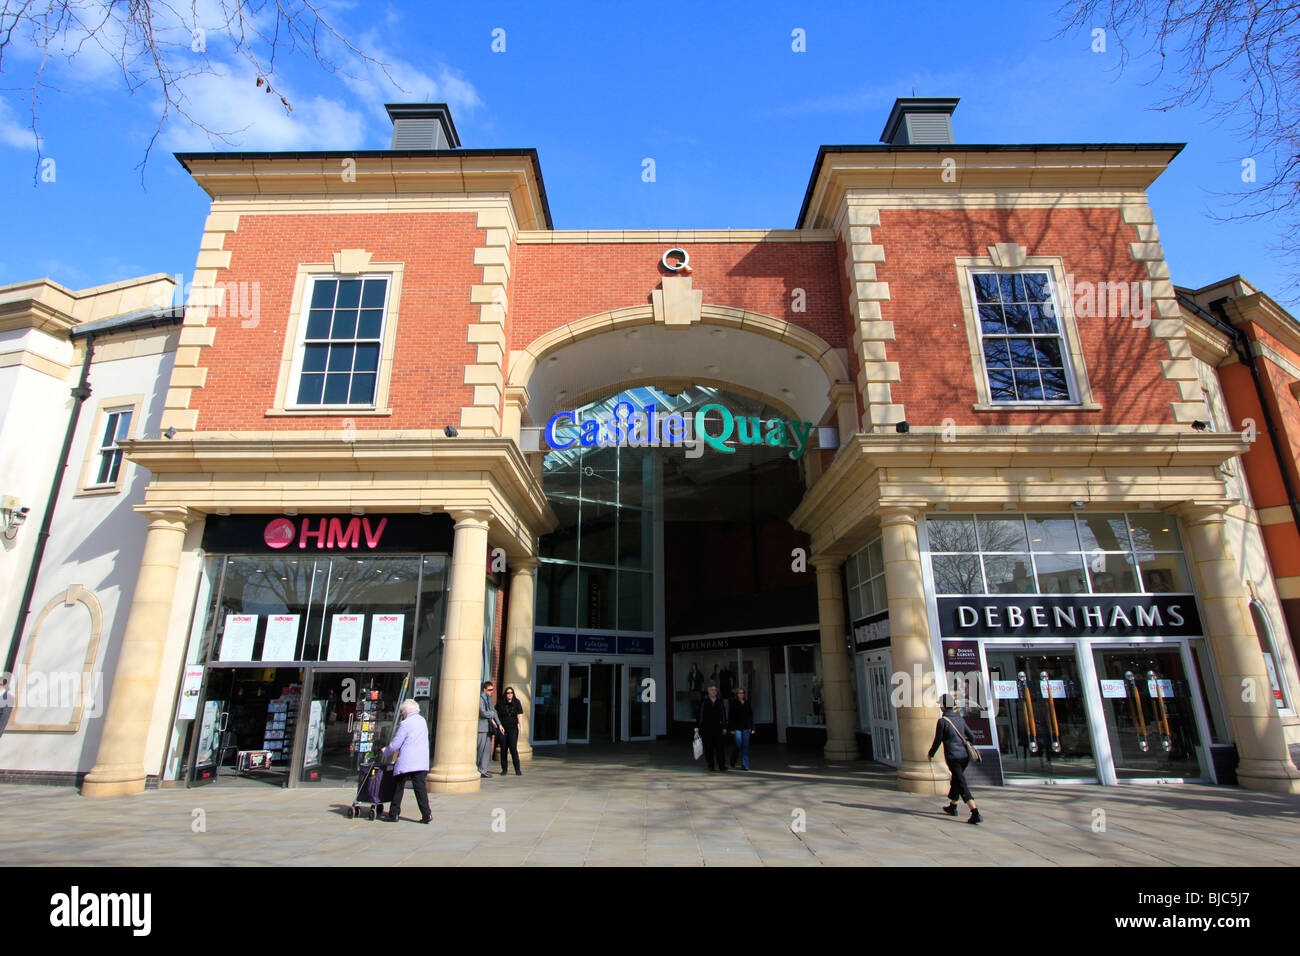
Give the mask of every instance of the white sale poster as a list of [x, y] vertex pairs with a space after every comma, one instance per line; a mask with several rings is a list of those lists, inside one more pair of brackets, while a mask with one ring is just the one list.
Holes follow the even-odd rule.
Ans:
[[392, 661], [402, 659], [402, 639], [404, 614], [376, 614], [371, 616], [371, 632], [368, 659], [372, 661]]
[[180, 704], [178, 708], [177, 720], [193, 720], [197, 714], [198, 705], [204, 673], [203, 665], [185, 667], [183, 678]]
[[273, 614], [268, 616], [266, 633], [261, 656], [262, 661], [290, 661], [296, 659], [298, 634], [299, 614]]
[[332, 661], [356, 661], [360, 660], [364, 621], [364, 616], [359, 614], [334, 614], [332, 618], [327, 660]]
[[228, 614], [225, 619], [224, 632], [219, 654], [219, 661], [251, 661], [256, 636], [258, 615], [250, 615]]
[[1103, 698], [1108, 698], [1119, 699], [1127, 697], [1127, 688], [1124, 679], [1116, 679], [1102, 678], [1100, 684]]

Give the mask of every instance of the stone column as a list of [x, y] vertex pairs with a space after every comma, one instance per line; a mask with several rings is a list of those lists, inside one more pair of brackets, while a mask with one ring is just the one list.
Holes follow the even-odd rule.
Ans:
[[110, 796], [143, 792], [148, 772], [144, 765], [145, 748], [159, 688], [161, 666], [189, 512], [181, 508], [157, 508], [143, 511], [149, 522], [143, 553], [111, 688], [94, 766], [84, 780], [81, 793], [85, 796]]
[[820, 555], [810, 561], [816, 569], [817, 583], [824, 708], [827, 736], [824, 755], [827, 760], [850, 760], [857, 757], [858, 751], [853, 731], [852, 677], [846, 645], [846, 622], [844, 610], [842, 570], [844, 556]]
[[438, 713], [432, 765], [427, 779], [429, 790], [444, 793], [476, 792], [480, 787], [480, 775], [477, 767], [478, 701], [481, 686], [489, 517], [486, 511], [452, 511], [455, 526], [449, 587], [447, 620], [439, 688]]
[[896, 708], [900, 751], [899, 789], [911, 792], [933, 794], [947, 792], [947, 770], [931, 762], [927, 756], [939, 715], [935, 693], [935, 676], [925, 589], [917, 531], [917, 521], [921, 511], [920, 506], [885, 506], [878, 511], [882, 526], [893, 674], [905, 676], [901, 689], [905, 691], [903, 705]]
[[1243, 788], [1279, 792], [1300, 793], [1300, 773], [1291, 761], [1282, 724], [1273, 701], [1270, 681], [1249, 608], [1249, 598], [1225, 535], [1224, 509], [1220, 506], [1186, 506], [1178, 510], [1186, 530], [1188, 556], [1195, 568], [1204, 629], [1217, 666], [1222, 698], [1239, 756], [1237, 778]]
[[522, 707], [520, 719], [518, 749], [521, 761], [531, 758], [530, 730], [532, 701], [531, 686], [534, 618], [535, 571], [539, 563], [535, 557], [516, 560], [509, 569], [509, 582], [506, 645], [503, 666], [503, 684], [498, 693], [498, 700], [502, 699], [505, 686], [512, 686]]

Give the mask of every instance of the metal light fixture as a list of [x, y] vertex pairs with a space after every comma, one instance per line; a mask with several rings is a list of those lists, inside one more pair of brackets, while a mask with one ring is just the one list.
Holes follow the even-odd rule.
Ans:
[[168, 427], [163, 433], [164, 437], [168, 439], [173, 439], [177, 433], [177, 429], [174, 427]]
[[905, 419], [896, 423], [895, 427], [898, 434], [908, 434], [910, 431], [910, 425]]
[[18, 498], [11, 496], [6, 496], [0, 500], [0, 534], [7, 540], [13, 541], [19, 529], [25, 522], [30, 509], [26, 506], [20, 506]]
[[1191, 427], [1196, 431], [1206, 431], [1209, 425], [1204, 421], [1196, 420], [1191, 423]]
[[454, 427], [450, 425], [444, 426], [444, 435], [448, 438], [454, 438], [458, 436], [458, 430]]

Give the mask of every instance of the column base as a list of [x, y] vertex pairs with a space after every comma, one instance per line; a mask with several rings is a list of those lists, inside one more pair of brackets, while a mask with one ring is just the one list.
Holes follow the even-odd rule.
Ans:
[[824, 748], [823, 755], [824, 759], [830, 761], [851, 761], [859, 758], [860, 752], [856, 742], [841, 740], [828, 740]]
[[530, 746], [526, 750], [524, 746], [520, 745], [517, 750], [521, 763], [533, 760], [534, 752]]
[[426, 777], [427, 791], [434, 793], [470, 793], [479, 791], [481, 782], [481, 776], [476, 766], [468, 770], [461, 768], [432, 768]]
[[946, 794], [948, 790], [949, 780], [936, 774], [933, 764], [904, 761], [898, 772], [898, 788], [906, 792], [931, 795]]
[[143, 792], [146, 788], [146, 775], [143, 771], [130, 768], [93, 768], [84, 779], [80, 791], [82, 796], [91, 797], [108, 797], [134, 794]]
[[1300, 773], [1293, 766], [1280, 761], [1246, 760], [1240, 762], [1236, 770], [1238, 785], [1245, 789], [1279, 793], [1300, 794]]

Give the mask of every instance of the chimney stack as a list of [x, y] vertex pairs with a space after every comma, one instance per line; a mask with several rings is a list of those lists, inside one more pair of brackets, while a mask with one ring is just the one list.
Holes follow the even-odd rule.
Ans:
[[393, 124], [391, 150], [429, 150], [458, 148], [461, 144], [447, 105], [422, 103], [418, 104], [386, 104], [386, 109]]
[[951, 116], [959, 102], [959, 98], [939, 98], [901, 97], [896, 100], [880, 138], [881, 142], [891, 145], [952, 144], [954, 141], [951, 122]]

